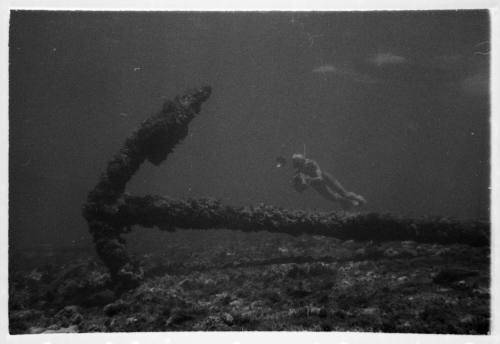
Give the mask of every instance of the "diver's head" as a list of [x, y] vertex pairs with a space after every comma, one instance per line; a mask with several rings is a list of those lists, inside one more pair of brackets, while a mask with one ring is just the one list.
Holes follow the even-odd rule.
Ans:
[[304, 155], [299, 153], [295, 153], [297, 154], [293, 154], [292, 159], [292, 164], [294, 168], [300, 168], [304, 166], [305, 164], [306, 159]]

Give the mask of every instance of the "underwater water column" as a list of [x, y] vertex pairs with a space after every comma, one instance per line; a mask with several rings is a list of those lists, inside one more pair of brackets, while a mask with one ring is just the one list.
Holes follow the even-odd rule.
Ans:
[[202, 103], [208, 99], [211, 93], [211, 88], [206, 86], [198, 89], [187, 91], [184, 95], [176, 97], [173, 101], [165, 101], [162, 110], [143, 122], [137, 130], [128, 137], [119, 152], [108, 162], [107, 167], [93, 190], [89, 192], [87, 201], [83, 207], [83, 215], [88, 222], [98, 255], [109, 270], [113, 279], [121, 286], [126, 289], [135, 285], [142, 279], [141, 269], [133, 264], [126, 250], [125, 241], [120, 235], [130, 229], [130, 224], [123, 221], [119, 211], [122, 203], [126, 184], [137, 171], [146, 159], [155, 165], [159, 165], [173, 149], [188, 133], [188, 124], [200, 111]]
[[132, 262], [127, 253], [124, 239], [120, 235], [129, 230], [132, 225], [147, 227], [157, 227], [161, 230], [173, 231], [179, 228], [194, 229], [215, 229], [220, 228], [247, 231], [263, 231], [278, 232], [294, 235], [306, 234], [330, 236], [346, 240], [412, 240], [420, 242], [447, 244], [464, 244], [482, 247], [490, 243], [490, 221], [469, 220], [464, 221], [440, 217], [411, 219], [388, 214], [369, 213], [363, 214], [313, 212], [297, 210], [289, 210], [262, 204], [257, 206], [235, 207], [224, 205], [215, 199], [195, 199], [179, 200], [150, 195], [139, 197], [124, 194], [126, 184], [146, 159], [156, 166], [163, 162], [179, 141], [186, 137], [190, 121], [199, 113], [201, 105], [211, 94], [210, 86], [191, 91], [165, 103], [162, 111], [147, 119], [125, 142], [122, 148], [109, 162], [97, 185], [89, 194], [83, 212], [93, 236], [98, 255], [109, 270], [118, 288], [127, 289], [136, 286], [143, 277], [140, 267]]

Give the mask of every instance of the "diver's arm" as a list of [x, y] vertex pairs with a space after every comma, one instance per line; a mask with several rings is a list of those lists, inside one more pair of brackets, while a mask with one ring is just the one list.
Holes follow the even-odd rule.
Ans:
[[305, 177], [305, 174], [299, 170], [295, 170], [293, 176], [294, 177], [298, 177], [302, 176]]
[[311, 185], [319, 182], [321, 183], [323, 182], [323, 178], [321, 177], [309, 177], [311, 176], [304, 175], [304, 179], [307, 183]]
[[296, 171], [296, 172], [293, 177], [291, 183], [292, 181], [292, 186], [293, 186], [295, 190], [301, 193], [307, 189], [309, 185], [306, 180], [306, 176], [302, 173], [300, 171]]

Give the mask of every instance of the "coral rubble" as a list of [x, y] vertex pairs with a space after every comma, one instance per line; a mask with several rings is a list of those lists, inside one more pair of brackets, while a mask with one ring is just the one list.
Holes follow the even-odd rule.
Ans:
[[11, 334], [73, 332], [231, 331], [351, 331], [411, 333], [484, 334], [489, 333], [490, 313], [490, 260], [488, 247], [453, 244], [420, 243], [415, 241], [345, 241], [318, 235], [295, 236], [264, 231], [250, 232], [209, 229], [205, 230], [186, 230], [162, 234], [165, 239], [148, 247], [146, 254], [135, 251], [140, 257], [145, 278], [137, 288], [118, 295], [112, 292], [113, 284], [104, 265], [82, 253], [78, 259], [67, 252], [56, 251], [54, 256], [40, 259], [30, 267], [23, 263], [9, 277], [9, 328]]

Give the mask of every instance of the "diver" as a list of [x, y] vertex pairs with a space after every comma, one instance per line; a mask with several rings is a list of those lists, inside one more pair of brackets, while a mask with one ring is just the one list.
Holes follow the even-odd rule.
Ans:
[[366, 201], [364, 197], [353, 192], [348, 191], [329, 173], [321, 170], [317, 162], [311, 159], [306, 158], [303, 154], [297, 153], [292, 156], [292, 165], [296, 170], [295, 174], [292, 180], [292, 186], [299, 192], [303, 192], [309, 185], [318, 192], [323, 197], [333, 202], [339, 203], [344, 210], [347, 210], [366, 203]]

